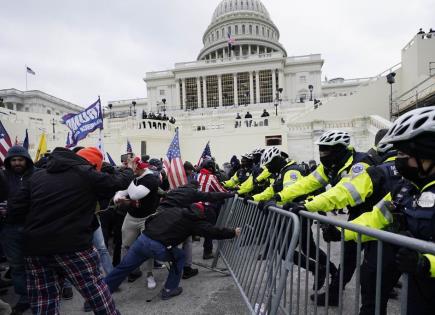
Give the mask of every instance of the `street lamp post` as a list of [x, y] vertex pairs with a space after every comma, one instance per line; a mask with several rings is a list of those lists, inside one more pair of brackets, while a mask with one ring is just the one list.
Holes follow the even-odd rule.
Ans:
[[112, 118], [112, 109], [113, 105], [110, 103], [108, 104], [109, 110], [109, 118]]
[[394, 72], [390, 72], [386, 77], [388, 85], [389, 83], [390, 85], [390, 100], [389, 104], [390, 122], [393, 118], [393, 102], [392, 98], [393, 90], [393, 84], [395, 83], [395, 79], [396, 73]]
[[314, 89], [313, 85], [310, 84], [308, 87], [308, 88], [310, 92], [310, 101], [313, 101], [313, 87]]
[[[134, 101], [132, 101], [133, 109], [133, 113], [135, 117], [136, 115], [136, 111], [135, 106], [136, 108], [136, 102]], [[131, 114], [131, 106], [130, 108], [130, 116]]]
[[163, 105], [162, 109], [164, 113], [164, 117], [165, 116], [166, 108], [165, 103], [166, 105], [166, 100], [164, 97], [162, 100]]
[[53, 117], [51, 123], [52, 121], [52, 128], [53, 136], [52, 137], [54, 141], [55, 139], [55, 120]]
[[278, 88], [276, 92], [274, 103], [275, 108], [276, 116], [278, 116], [278, 112], [277, 110], [278, 106], [281, 102], [282, 101], [281, 97], [282, 91], [283, 93], [283, 88]]

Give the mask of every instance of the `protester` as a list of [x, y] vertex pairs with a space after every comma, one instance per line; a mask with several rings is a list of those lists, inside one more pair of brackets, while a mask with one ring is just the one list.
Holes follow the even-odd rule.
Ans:
[[[122, 226], [122, 246], [125, 256], [128, 250], [141, 232], [146, 217], [154, 213], [158, 205], [159, 201], [158, 189], [160, 182], [158, 177], [149, 169], [147, 164], [142, 162], [138, 157], [133, 160], [133, 168], [136, 178], [130, 184], [128, 189], [117, 192], [114, 198], [115, 204], [122, 204], [127, 206], [127, 213]], [[154, 262], [151, 258], [146, 266], [147, 274], [147, 285], [149, 289], [153, 289], [157, 286], [152, 271]], [[133, 282], [138, 278], [142, 276], [142, 272], [138, 269], [130, 274], [128, 278], [129, 282]]]
[[96, 148], [85, 148], [87, 160], [66, 149], [57, 147], [49, 157], [46, 168], [36, 171], [28, 181], [23, 183], [21, 190], [10, 202], [11, 212], [14, 219], [24, 217], [24, 253], [26, 257], [26, 271], [31, 309], [34, 314], [49, 313], [57, 314], [59, 306], [59, 289], [65, 278], [69, 280], [91, 306], [95, 314], [118, 314], [108, 288], [101, 280], [101, 275], [98, 269], [98, 254], [92, 246], [93, 226], [95, 217], [94, 213], [98, 199], [111, 197], [117, 190], [126, 188], [133, 178], [132, 171], [128, 168], [114, 174], [100, 173], [103, 158], [102, 153]]
[[129, 273], [150, 258], [171, 262], [171, 267], [165, 285], [161, 292], [161, 298], [165, 300], [178, 295], [182, 293], [182, 289], [179, 285], [183, 270], [185, 259], [184, 252], [176, 247], [188, 237], [194, 234], [217, 239], [228, 239], [240, 235], [240, 228], [232, 229], [214, 227], [205, 220], [205, 208], [202, 203], [191, 203], [201, 201], [216, 201], [231, 197], [234, 194], [224, 193], [204, 193], [197, 190], [197, 184], [187, 184], [189, 185], [172, 190], [162, 202], [156, 213], [145, 220], [145, 228], [140, 237], [136, 240], [123, 260], [105, 279], [112, 293], [116, 290]]
[[23, 248], [23, 243], [25, 239], [23, 232], [26, 217], [22, 214], [16, 213], [9, 202], [19, 193], [20, 187], [28, 182], [35, 170], [35, 168], [28, 152], [24, 147], [16, 145], [10, 148], [4, 161], [5, 171], [0, 171], [5, 181], [4, 185], [1, 189], [4, 195], [1, 201], [6, 201], [6, 215], [4, 221], [1, 225], [1, 241], [4, 252], [10, 266], [13, 285], [16, 293], [19, 297], [18, 301], [12, 309], [12, 314], [18, 315], [23, 313], [30, 307], [28, 297], [28, 293], [26, 283], [25, 262]]

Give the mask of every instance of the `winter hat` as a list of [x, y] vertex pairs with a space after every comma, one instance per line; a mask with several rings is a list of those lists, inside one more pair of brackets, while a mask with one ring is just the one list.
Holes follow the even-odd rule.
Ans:
[[133, 161], [136, 165], [138, 169], [145, 169], [149, 167], [149, 164], [142, 161], [139, 157], [135, 157]]
[[98, 148], [94, 147], [87, 147], [78, 151], [77, 155], [80, 156], [88, 161], [91, 165], [95, 166], [98, 171], [101, 171], [102, 164], [103, 160], [103, 156], [101, 152]]

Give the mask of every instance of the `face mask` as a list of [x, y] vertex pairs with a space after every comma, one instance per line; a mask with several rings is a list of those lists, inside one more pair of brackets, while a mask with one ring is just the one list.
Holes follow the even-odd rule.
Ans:
[[274, 157], [271, 162], [267, 165], [267, 169], [272, 173], [279, 173], [282, 168], [285, 164], [285, 160], [279, 157]]
[[427, 180], [426, 179], [419, 176], [419, 171], [417, 167], [412, 167], [408, 165], [408, 163], [409, 157], [397, 157], [395, 160], [395, 165], [398, 172], [405, 178], [409, 180], [420, 187], [424, 185], [423, 183]]
[[329, 155], [321, 157], [320, 156], [320, 161], [325, 167], [329, 169], [333, 168], [333, 167], [337, 161], [337, 159], [335, 155], [333, 154], [329, 154]]

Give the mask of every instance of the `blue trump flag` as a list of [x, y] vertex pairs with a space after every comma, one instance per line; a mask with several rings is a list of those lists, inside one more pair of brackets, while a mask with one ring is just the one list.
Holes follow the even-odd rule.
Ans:
[[68, 114], [62, 117], [63, 122], [71, 131], [68, 138], [69, 142], [66, 147], [71, 147], [76, 146], [78, 142], [86, 137], [90, 133], [98, 129], [103, 129], [103, 114], [101, 108], [101, 103], [99, 97], [98, 100], [87, 108], [80, 112], [76, 114]]

